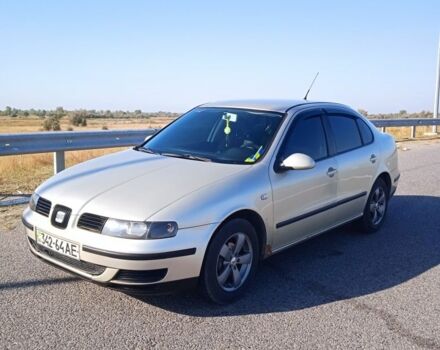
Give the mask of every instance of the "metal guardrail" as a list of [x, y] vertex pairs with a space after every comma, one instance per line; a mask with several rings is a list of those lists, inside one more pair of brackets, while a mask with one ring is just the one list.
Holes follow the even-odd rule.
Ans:
[[411, 138], [416, 138], [416, 126], [436, 126], [440, 125], [440, 119], [429, 118], [423, 119], [413, 119], [375, 119], [369, 120], [377, 127], [381, 128], [382, 132], [386, 132], [386, 127], [411, 127]]
[[[125, 130], [69, 132], [44, 132], [30, 133], [8, 134], [0, 134], [0, 156], [15, 155], [37, 153], [54, 153], [54, 172], [57, 173], [65, 168], [65, 151], [67, 151], [132, 146], [141, 143], [146, 137], [155, 133], [158, 129], [139, 129], [137, 130]], [[381, 128], [384, 133], [387, 127], [411, 127], [411, 136], [415, 139], [417, 126], [440, 125], [440, 119], [377, 119], [371, 121], [375, 126]]]
[[94, 149], [118, 147], [132, 146], [141, 143], [146, 137], [155, 133], [158, 129], [142, 129], [138, 130], [114, 130], [110, 131], [56, 132], [21, 133], [13, 134], [0, 134], [0, 156], [39, 153], [45, 153], [54, 152], [54, 172], [57, 173], [65, 168], [65, 151]]
[[371, 119], [370, 121], [377, 127], [402, 127], [421, 126], [440, 125], [440, 119], [434, 119], [430, 118], [432, 119]]

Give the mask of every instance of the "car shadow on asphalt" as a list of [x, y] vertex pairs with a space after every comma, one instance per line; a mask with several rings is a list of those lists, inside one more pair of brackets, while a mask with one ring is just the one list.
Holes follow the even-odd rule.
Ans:
[[246, 295], [233, 304], [223, 306], [215, 305], [204, 300], [196, 291], [185, 294], [165, 296], [136, 296], [137, 299], [169, 311], [186, 315], [202, 317], [228, 316], [282, 312], [304, 309], [336, 301], [349, 299], [385, 290], [402, 284], [436, 266], [440, 263], [440, 198], [432, 196], [416, 196], [398, 195], [391, 200], [387, 219], [380, 231], [373, 234], [364, 234], [357, 232], [355, 226], [351, 224], [331, 231], [271, 257], [262, 262], [255, 280]]

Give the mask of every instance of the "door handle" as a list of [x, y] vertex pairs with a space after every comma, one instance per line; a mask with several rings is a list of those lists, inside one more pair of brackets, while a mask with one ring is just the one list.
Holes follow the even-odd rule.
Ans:
[[332, 177], [334, 176], [337, 171], [338, 170], [332, 167], [331, 167], [329, 168], [328, 168], [327, 172], [327, 176]]
[[377, 158], [375, 154], [372, 154], [370, 157], [370, 161], [371, 163], [375, 163]]

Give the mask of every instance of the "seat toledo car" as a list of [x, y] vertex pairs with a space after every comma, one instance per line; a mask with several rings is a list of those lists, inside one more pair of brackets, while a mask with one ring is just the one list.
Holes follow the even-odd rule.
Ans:
[[133, 287], [155, 292], [196, 283], [213, 302], [225, 303], [241, 295], [249, 285], [261, 260], [286, 248], [350, 221], [356, 221], [365, 232], [377, 231], [384, 222], [389, 199], [396, 189], [399, 178], [398, 162], [395, 142], [389, 135], [381, 133], [364, 117], [344, 105], [303, 101], [258, 100], [209, 103], [194, 108], [134, 148], [97, 158], [64, 170], [38, 187], [22, 217], [31, 252], [45, 261], [98, 283], [121, 288]]

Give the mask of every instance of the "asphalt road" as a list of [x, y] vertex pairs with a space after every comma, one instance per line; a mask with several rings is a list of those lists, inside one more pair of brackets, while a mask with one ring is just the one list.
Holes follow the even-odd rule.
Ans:
[[376, 348], [397, 349], [420, 348], [440, 348], [440, 143], [430, 144], [419, 142], [408, 144], [409, 150], [400, 152], [401, 182], [397, 193], [390, 204], [389, 215], [383, 229], [378, 234], [364, 235], [358, 233], [350, 226], [335, 230], [275, 256], [265, 261], [250, 292], [237, 303], [224, 307], [209, 304], [195, 293], [185, 295], [137, 298], [83, 281], [39, 261], [28, 252], [21, 227], [10, 232], [0, 232], [0, 349], [93, 348], [99, 349], [172, 348], [262, 348]]

